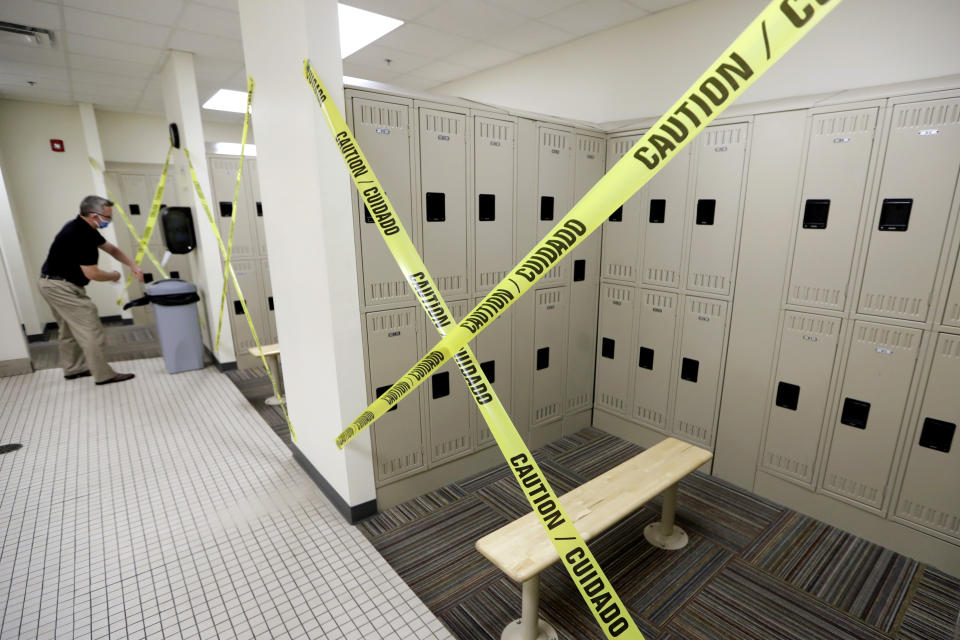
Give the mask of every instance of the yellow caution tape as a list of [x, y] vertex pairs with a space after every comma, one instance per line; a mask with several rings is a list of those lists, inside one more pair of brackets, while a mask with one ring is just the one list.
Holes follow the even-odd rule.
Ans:
[[577, 246], [619, 207], [654, 176], [683, 148], [835, 7], [841, 0], [773, 0], [707, 71], [694, 84], [587, 193], [490, 293], [454, 328], [400, 379], [368, 407], [341, 433], [336, 442], [340, 448], [380, 417], [421, 383], [499, 316], [556, 264]]
[[[275, 397], [279, 399], [280, 406], [293, 440], [297, 441], [297, 437], [288, 414], [285, 401], [280, 392], [279, 387], [263, 352], [262, 346], [257, 333], [239, 282], [232, 266], [228, 263], [226, 267], [255, 343], [263, 366], [271, 384]], [[200, 201], [219, 247], [222, 256], [225, 260], [228, 254], [210, 207], [201, 187], [188, 150], [184, 144], [183, 151], [189, 166], [192, 181], [197, 195]]]
[[[456, 353], [455, 360], [482, 415], [533, 509], [588, 606], [608, 638], [620, 637], [643, 640], [643, 636], [564, 509], [508, 415], [469, 347], [465, 346]], [[440, 334], [445, 336], [454, 319], [396, 213], [386, 193], [333, 101], [327, 101], [327, 91], [309, 61], [305, 60], [303, 71], [318, 100], [344, 161], [365, 204], [418, 300]]]
[[231, 212], [231, 218], [226, 257], [224, 261], [223, 285], [221, 293], [216, 336], [215, 341], [215, 351], [219, 349], [222, 324], [228, 284], [228, 273], [231, 263], [238, 198], [243, 169], [245, 144], [247, 138], [254, 82], [252, 77], [248, 76], [248, 88], [241, 142], [240, 158]]

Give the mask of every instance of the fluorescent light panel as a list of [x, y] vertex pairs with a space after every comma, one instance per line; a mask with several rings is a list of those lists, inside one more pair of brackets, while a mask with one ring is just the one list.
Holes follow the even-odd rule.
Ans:
[[[213, 153], [217, 155], [240, 155], [241, 149], [241, 143], [221, 142], [213, 142]], [[244, 147], [244, 157], [256, 157], [256, 145], [247, 143]]]
[[247, 92], [225, 89], [220, 89], [209, 99], [203, 105], [203, 109], [226, 111], [240, 113], [244, 113], [246, 108], [247, 96]]

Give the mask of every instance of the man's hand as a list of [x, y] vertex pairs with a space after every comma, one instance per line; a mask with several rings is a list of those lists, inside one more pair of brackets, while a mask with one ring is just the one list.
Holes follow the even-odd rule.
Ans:
[[111, 271], [112, 279], [114, 282], [118, 282], [122, 279], [122, 274], [118, 271], [113, 271], [112, 273]]
[[130, 268], [132, 274], [136, 276], [141, 284], [144, 280], [143, 272], [140, 267], [136, 265], [132, 265]]

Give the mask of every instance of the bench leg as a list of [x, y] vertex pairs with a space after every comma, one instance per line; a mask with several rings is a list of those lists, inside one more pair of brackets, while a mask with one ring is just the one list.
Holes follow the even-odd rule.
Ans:
[[557, 640], [558, 636], [555, 630], [546, 622], [540, 619], [538, 615], [539, 603], [539, 574], [522, 584], [522, 605], [521, 618], [508, 624], [501, 636], [501, 640]]
[[664, 491], [661, 522], [648, 524], [644, 531], [644, 536], [651, 544], [662, 549], [675, 550], [682, 548], [688, 544], [688, 537], [686, 533], [674, 524], [676, 505], [677, 491], [678, 485], [674, 484]]
[[281, 395], [278, 397], [274, 395], [269, 397], [265, 400], [265, 404], [272, 406], [279, 406], [284, 399], [283, 379], [280, 367], [279, 356], [272, 356], [267, 356], [272, 373], [273, 373], [277, 383], [278, 390]]

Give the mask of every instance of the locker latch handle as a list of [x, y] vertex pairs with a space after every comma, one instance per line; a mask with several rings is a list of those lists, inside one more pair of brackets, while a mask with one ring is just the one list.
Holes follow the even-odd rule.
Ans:
[[573, 279], [575, 282], [584, 281], [586, 274], [586, 259], [579, 259], [574, 261], [574, 272]]
[[641, 368], [653, 370], [654, 358], [655, 353], [653, 349], [642, 347], [640, 349], [638, 365]]
[[258, 217], [262, 217], [263, 215], [262, 203], [258, 200], [256, 203], [256, 213]]
[[145, 283], [149, 283], [153, 281], [154, 277], [152, 273], [145, 272], [143, 275], [143, 282]]
[[829, 211], [831, 201], [828, 199], [807, 199], [805, 205], [802, 227], [805, 229], [825, 229], [827, 226]]
[[550, 221], [554, 219], [554, 197], [550, 196], [541, 196], [540, 203], [540, 221]]
[[482, 193], [478, 195], [478, 221], [495, 221], [495, 194], [484, 194]]
[[445, 397], [450, 394], [450, 389], [449, 372], [440, 372], [432, 375], [432, 398], [437, 399]]
[[665, 213], [666, 199], [651, 199], [650, 204], [649, 223], [657, 224], [661, 224], [665, 222]]
[[129, 210], [131, 215], [141, 215], [139, 204], [129, 204], [128, 207]]
[[243, 306], [239, 300], [233, 302], [234, 306], [236, 316], [237, 315], [243, 315]]
[[170, 271], [169, 275], [170, 275], [171, 278], [178, 279], [180, 276], [179, 271], [173, 270], [175, 271]]
[[607, 221], [614, 222], [621, 222], [623, 215], [623, 208], [621, 204], [609, 217]]
[[272, 296], [268, 296], [268, 307], [270, 311], [274, 311], [275, 310], [274, 305], [274, 300]]
[[870, 403], [847, 397], [845, 398], [841, 416], [841, 423], [857, 428], [862, 429], [866, 429], [870, 407]]
[[699, 361], [687, 358], [682, 358], [681, 379], [695, 383], [698, 381]]
[[601, 356], [604, 358], [615, 359], [615, 340], [609, 338], [603, 337], [601, 341]]
[[369, 210], [365, 204], [363, 205], [364, 219], [365, 223], [372, 224], [375, 222]]
[[536, 350], [536, 370], [540, 370], [545, 369], [549, 367], [549, 347], [544, 347]]
[[919, 446], [946, 453], [949, 453], [954, 435], [956, 430], [956, 424], [928, 417], [925, 418], [919, 442]]
[[490, 360], [480, 364], [482, 370], [485, 376], [490, 383], [495, 383], [495, 360]]
[[429, 222], [441, 222], [445, 221], [445, 194], [441, 192], [428, 192], [425, 194], [426, 204], [426, 220]]
[[879, 227], [879, 231], [907, 231], [913, 200], [908, 198], [889, 198], [883, 200], [880, 216]]
[[716, 199], [701, 199], [697, 201], [696, 220], [696, 225], [713, 225], [715, 219], [716, 203]]
[[775, 404], [779, 407], [795, 411], [797, 410], [800, 390], [800, 386], [781, 381], [778, 384]]
[[[385, 386], [381, 386], [376, 389], [375, 393], [378, 398], [385, 392], [389, 389], [391, 385], [387, 385]], [[398, 409], [398, 405], [394, 405], [388, 412], [393, 411]]]
[[230, 217], [232, 212], [232, 202], [219, 201], [219, 210], [221, 217]]

